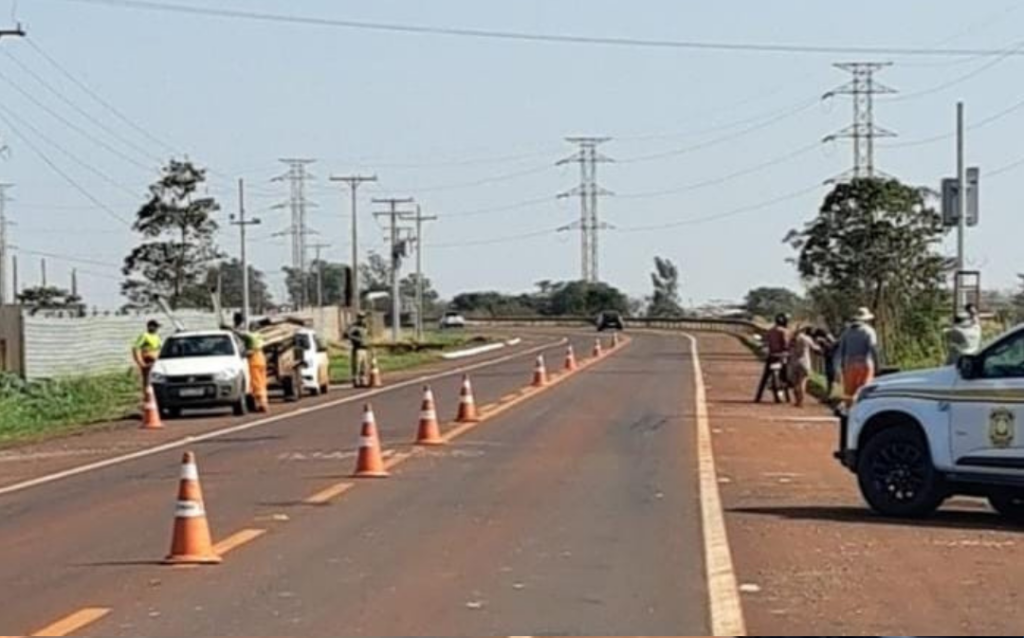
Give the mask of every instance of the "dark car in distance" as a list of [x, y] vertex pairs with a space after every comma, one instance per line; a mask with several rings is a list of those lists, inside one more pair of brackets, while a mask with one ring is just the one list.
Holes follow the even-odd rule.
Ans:
[[602, 332], [610, 330], [623, 331], [625, 328], [624, 320], [620, 312], [615, 311], [603, 311], [598, 316], [595, 323], [599, 332]]

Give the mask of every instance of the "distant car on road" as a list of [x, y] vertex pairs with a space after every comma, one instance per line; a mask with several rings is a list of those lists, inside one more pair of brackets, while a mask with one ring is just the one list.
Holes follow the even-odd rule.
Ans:
[[449, 329], [461, 329], [466, 327], [466, 318], [457, 312], [449, 311], [440, 319], [440, 327], [442, 330]]
[[625, 327], [624, 320], [620, 312], [614, 311], [603, 311], [598, 316], [595, 323], [599, 332], [610, 330], [624, 331]]

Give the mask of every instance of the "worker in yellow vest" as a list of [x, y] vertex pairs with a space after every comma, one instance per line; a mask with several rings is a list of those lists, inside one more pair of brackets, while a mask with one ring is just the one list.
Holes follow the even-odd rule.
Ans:
[[151, 319], [147, 324], [146, 331], [137, 338], [132, 350], [132, 356], [139, 369], [142, 380], [142, 387], [144, 396], [149, 385], [151, 371], [159, 356], [163, 343], [159, 333], [161, 327], [160, 323]]
[[246, 347], [248, 364], [250, 375], [251, 391], [254, 398], [256, 411], [263, 413], [269, 412], [269, 404], [267, 362], [264, 352], [264, 341], [262, 335], [251, 331], [245, 326], [243, 316], [239, 312], [235, 317], [236, 330], [240, 335]]

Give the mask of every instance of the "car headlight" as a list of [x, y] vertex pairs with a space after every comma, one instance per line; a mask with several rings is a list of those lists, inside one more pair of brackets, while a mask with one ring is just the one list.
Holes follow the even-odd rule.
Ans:
[[214, 377], [216, 381], [226, 382], [235, 380], [239, 375], [239, 370], [234, 370], [229, 369], [227, 370], [223, 370], [215, 374]]
[[149, 379], [151, 384], [162, 384], [167, 382], [167, 377], [164, 373], [156, 372], [151, 372]]

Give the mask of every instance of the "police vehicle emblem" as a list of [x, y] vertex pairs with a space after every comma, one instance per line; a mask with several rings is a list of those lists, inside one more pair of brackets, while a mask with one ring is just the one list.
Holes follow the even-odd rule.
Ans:
[[1001, 449], [1006, 449], [1011, 447], [1015, 440], [1015, 416], [1013, 412], [1005, 409], [996, 409], [991, 413], [989, 430], [990, 435], [990, 439], [994, 447]]

